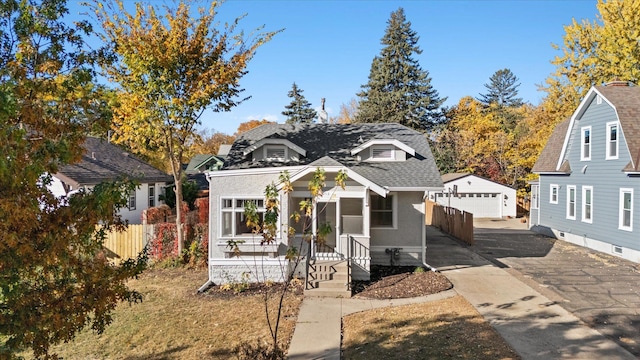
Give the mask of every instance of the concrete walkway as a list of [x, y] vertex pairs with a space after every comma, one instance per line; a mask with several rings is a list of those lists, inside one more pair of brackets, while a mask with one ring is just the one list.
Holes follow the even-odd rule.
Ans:
[[504, 270], [494, 265], [469, 249], [433, 228], [428, 228], [428, 263], [439, 268], [454, 285], [454, 290], [421, 298], [382, 301], [378, 300], [312, 298], [304, 298], [289, 350], [289, 359], [340, 359], [341, 317], [347, 314], [387, 306], [395, 306], [436, 300], [452, 296], [457, 293], [465, 297], [524, 359], [635, 359], [635, 357], [612, 341], [587, 326], [569, 312]]
[[427, 296], [405, 299], [381, 300], [306, 297], [303, 301], [298, 317], [296, 326], [288, 352], [289, 359], [294, 360], [327, 359], [337, 360], [341, 359], [341, 320], [343, 316], [354, 313], [383, 307], [396, 306], [420, 303], [445, 299], [457, 295], [453, 289], [444, 292]]

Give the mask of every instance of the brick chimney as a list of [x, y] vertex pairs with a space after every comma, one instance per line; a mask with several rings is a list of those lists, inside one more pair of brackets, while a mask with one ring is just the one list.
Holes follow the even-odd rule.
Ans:
[[620, 87], [629, 87], [630, 85], [631, 84], [627, 81], [623, 81], [615, 79], [615, 80], [605, 83], [605, 86]]

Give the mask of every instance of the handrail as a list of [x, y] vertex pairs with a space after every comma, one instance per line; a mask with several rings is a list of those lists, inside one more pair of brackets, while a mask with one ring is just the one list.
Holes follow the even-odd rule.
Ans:
[[[305, 284], [305, 290], [309, 290], [309, 269], [311, 258], [312, 245], [312, 241], [308, 241], [307, 244], [307, 249], [305, 265], [306, 269]], [[303, 237], [301, 242], [305, 242]]]
[[352, 291], [351, 266], [352, 268], [352, 247], [355, 239], [352, 238], [351, 235], [347, 234], [347, 259], [346, 257], [347, 265], [347, 290]]

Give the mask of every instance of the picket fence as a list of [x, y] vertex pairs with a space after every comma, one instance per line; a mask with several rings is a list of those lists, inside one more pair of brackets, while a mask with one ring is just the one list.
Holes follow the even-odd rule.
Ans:
[[147, 225], [139, 224], [137, 225], [130, 225], [123, 231], [111, 231], [107, 233], [103, 246], [107, 251], [107, 257], [115, 263], [117, 264], [130, 258], [136, 258], [146, 245], [153, 237], [154, 231], [154, 225]]

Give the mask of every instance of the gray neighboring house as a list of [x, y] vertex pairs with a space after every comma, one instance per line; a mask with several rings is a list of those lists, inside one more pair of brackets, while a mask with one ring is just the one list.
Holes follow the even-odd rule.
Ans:
[[159, 196], [168, 182], [173, 181], [173, 177], [143, 161], [116, 145], [112, 144], [105, 140], [88, 136], [83, 145], [85, 151], [79, 163], [62, 166], [57, 173], [53, 175], [53, 182], [50, 187], [51, 191], [58, 197], [65, 196], [74, 191], [81, 189], [90, 190], [96, 185], [104, 181], [112, 181], [122, 177], [138, 181], [140, 184], [134, 193], [129, 194], [128, 206], [119, 210], [122, 218], [132, 224], [140, 224], [143, 210], [156, 206], [160, 203]]
[[606, 85], [591, 88], [571, 117], [557, 125], [532, 170], [540, 176], [538, 182], [532, 183], [532, 200], [530, 224], [532, 229], [570, 242], [606, 253], [613, 254], [635, 262], [640, 262], [640, 88], [624, 82], [613, 82]]
[[209, 171], [215, 171], [221, 169], [224, 163], [224, 157], [220, 155], [204, 154], [198, 154], [193, 156], [187, 165], [184, 171], [188, 181], [192, 181], [196, 183], [198, 187], [198, 197], [208, 197], [209, 184], [206, 178], [205, 173]]
[[[217, 284], [238, 280], [243, 273], [255, 271], [258, 263], [260, 280], [281, 280], [283, 269], [298, 272], [298, 276], [305, 277], [305, 269], [290, 269], [284, 256], [289, 246], [295, 246], [304, 251], [307, 260], [339, 260], [348, 262], [352, 279], [370, 279], [370, 264], [423, 265], [426, 250], [425, 199], [429, 192], [443, 190], [443, 183], [425, 135], [398, 124], [380, 123], [376, 124], [309, 124], [305, 125], [265, 124], [244, 133], [236, 139], [229, 151], [222, 169], [206, 173], [210, 183], [209, 270], [209, 281]], [[259, 246], [260, 239], [252, 236], [244, 223], [244, 203], [254, 201], [260, 210], [264, 211], [264, 191], [267, 184], [278, 183], [279, 174], [286, 169], [289, 173], [294, 190], [288, 194], [281, 193], [278, 237], [275, 245]], [[314, 234], [319, 227], [328, 224], [332, 229], [325, 246], [307, 245], [300, 232], [303, 225], [290, 223], [290, 215], [298, 210], [300, 201], [309, 198], [308, 182], [317, 168], [325, 169], [327, 184], [314, 212], [311, 227]], [[340, 170], [349, 174], [346, 189], [341, 189], [332, 181]], [[232, 251], [227, 245], [229, 240], [242, 240], [240, 256], [233, 256]], [[290, 241], [285, 231], [291, 225], [297, 232]]]

